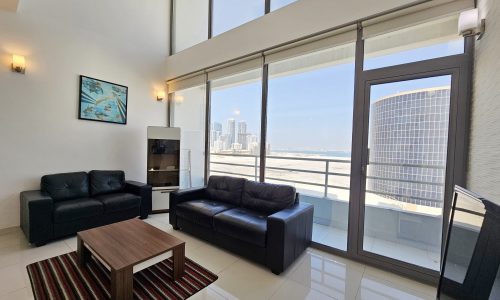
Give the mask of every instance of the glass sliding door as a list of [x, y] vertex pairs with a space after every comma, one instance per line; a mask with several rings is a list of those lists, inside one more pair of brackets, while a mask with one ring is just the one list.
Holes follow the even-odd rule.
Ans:
[[313, 241], [342, 250], [347, 250], [347, 235], [350, 189], [351, 149], [354, 91], [354, 61], [355, 45], [352, 43], [275, 62], [269, 64], [267, 128], [267, 144], [265, 182], [294, 185], [301, 196], [301, 201], [310, 203], [314, 205]]
[[205, 155], [205, 125], [206, 95], [206, 89], [205, 85], [202, 85], [177, 91], [170, 96], [171, 106], [171, 120], [172, 126], [181, 128], [181, 141], [180, 182], [180, 188], [200, 187], [204, 185]]
[[209, 134], [210, 140], [209, 175], [223, 175], [247, 178], [255, 181], [259, 181], [260, 151], [261, 107], [262, 85], [262, 69], [256, 69], [210, 81], [210, 100], [211, 104], [210, 119], [211, 125]]
[[448, 150], [452, 75], [445, 75], [418, 79], [370, 85], [369, 98], [368, 156], [367, 161], [365, 194], [364, 199], [364, 222], [363, 251], [369, 252], [429, 269], [439, 270], [440, 264], [441, 240]]

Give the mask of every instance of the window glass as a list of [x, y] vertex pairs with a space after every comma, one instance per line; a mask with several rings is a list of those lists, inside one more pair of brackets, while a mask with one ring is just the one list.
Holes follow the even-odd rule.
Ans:
[[439, 271], [441, 252], [441, 234], [445, 189], [450, 101], [451, 75], [442, 76], [372, 85], [370, 92], [369, 155], [366, 184], [364, 235], [363, 250]]
[[297, 1], [298, 0], [271, 0], [271, 11], [273, 11], [283, 7]]
[[245, 72], [211, 81], [211, 113], [210, 118], [211, 122], [210, 135], [210, 175], [225, 175], [245, 178], [257, 181], [259, 180], [261, 108], [261, 69]]
[[213, 19], [212, 36], [215, 36], [232, 29], [257, 18], [264, 15], [265, 11], [265, 0], [213, 0]]
[[173, 28], [172, 32], [173, 36], [173, 52], [176, 53], [188, 48], [208, 39], [209, 0], [173, 0]]
[[206, 99], [205, 85], [195, 87], [178, 91], [171, 95], [172, 107], [172, 116], [173, 126], [181, 128], [181, 150], [180, 173], [180, 188], [200, 187], [204, 185], [205, 155], [205, 119]]
[[268, 126], [267, 135], [266, 182], [294, 185], [301, 196], [301, 201], [310, 203], [314, 205], [313, 241], [343, 250], [347, 249], [347, 226], [349, 199], [352, 127], [354, 92], [354, 66], [355, 44], [349, 44], [269, 64]]
[[452, 17], [419, 25], [368, 38], [365, 41], [365, 52], [364, 69], [367, 70], [414, 62], [458, 54], [464, 53], [464, 39], [457, 32], [457, 17]]

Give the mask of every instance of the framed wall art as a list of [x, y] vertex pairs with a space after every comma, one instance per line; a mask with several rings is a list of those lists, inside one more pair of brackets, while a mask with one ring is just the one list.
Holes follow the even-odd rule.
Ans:
[[80, 76], [79, 116], [79, 119], [105, 122], [121, 124], [127, 124], [127, 113], [128, 87], [121, 85], [93, 78], [85, 76]]

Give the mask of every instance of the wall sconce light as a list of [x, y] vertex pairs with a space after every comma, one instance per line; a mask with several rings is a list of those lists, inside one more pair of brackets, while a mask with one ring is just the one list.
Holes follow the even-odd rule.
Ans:
[[157, 94], [157, 101], [162, 101], [165, 97], [165, 92], [163, 91], [158, 91]]
[[477, 36], [477, 40], [481, 39], [484, 34], [486, 25], [485, 23], [485, 19], [480, 19], [479, 15], [479, 11], [476, 7], [475, 9], [468, 10], [460, 13], [458, 26], [460, 34], [465, 37], [468, 36]]
[[24, 74], [25, 74], [26, 65], [25, 62], [25, 57], [23, 56], [17, 55], [13, 55], [12, 60], [12, 71], [17, 73]]

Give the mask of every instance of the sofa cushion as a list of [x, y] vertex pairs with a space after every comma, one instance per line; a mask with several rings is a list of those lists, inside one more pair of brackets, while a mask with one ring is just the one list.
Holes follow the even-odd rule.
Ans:
[[125, 186], [125, 176], [123, 171], [106, 171], [94, 170], [89, 172], [90, 190], [90, 195], [93, 196], [99, 195], [119, 192], [123, 190]]
[[81, 198], [77, 199], [69, 200], [59, 202], [54, 205], [54, 223], [62, 223], [71, 222], [76, 220], [83, 219], [104, 214], [103, 213], [103, 205], [100, 201], [90, 198]]
[[242, 208], [234, 208], [220, 213], [214, 216], [214, 224], [216, 232], [262, 247], [266, 247], [267, 216], [258, 212]]
[[55, 202], [71, 199], [80, 198], [84, 198], [89, 196], [89, 186], [88, 177], [87, 173], [83, 172], [76, 172], [72, 173], [63, 173], [50, 175], [46, 175], [41, 178], [41, 190], [49, 194]]
[[181, 217], [199, 225], [209, 228], [213, 228], [213, 216], [219, 213], [229, 209], [234, 208], [234, 206], [226, 203], [205, 199], [200, 199], [181, 203], [176, 206], [176, 213], [178, 217]]
[[241, 206], [249, 209], [254, 210], [268, 214], [272, 214], [283, 209], [290, 207], [294, 204], [296, 192], [294, 187], [286, 185], [281, 185], [248, 181], [246, 181], [244, 186]]
[[104, 213], [110, 213], [117, 212], [132, 209], [138, 207], [140, 207], [141, 203], [141, 197], [130, 193], [114, 193], [110, 194], [95, 196], [94, 198], [102, 202], [104, 206]]
[[211, 200], [225, 202], [239, 207], [241, 200], [241, 196], [246, 179], [241, 178], [237, 178], [225, 176], [210, 176], [208, 184], [206, 190], [208, 196]]

